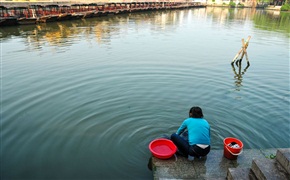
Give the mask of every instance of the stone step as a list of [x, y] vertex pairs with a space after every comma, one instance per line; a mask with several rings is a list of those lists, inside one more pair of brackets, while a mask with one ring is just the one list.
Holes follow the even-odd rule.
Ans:
[[290, 173], [290, 150], [289, 148], [285, 149], [287, 148], [283, 149], [277, 149], [276, 159], [287, 172], [289, 175]]
[[253, 172], [250, 168], [229, 168], [228, 170], [226, 179], [229, 180], [257, 180], [257, 179]]
[[270, 159], [265, 158], [261, 159], [253, 159], [251, 168], [253, 172], [258, 179], [265, 180], [267, 179], [272, 180], [290, 180], [290, 176], [285, 169], [281, 166], [279, 162], [276, 161], [276, 159]]
[[[152, 171], [154, 180], [164, 180], [183, 179], [198, 180], [202, 179], [211, 180], [226, 180], [229, 169], [249, 168], [248, 170], [236, 170], [239, 171], [249, 171], [250, 177], [246, 172], [240, 176], [228, 175], [228, 180], [230, 178], [239, 180], [240, 179], [249, 177], [250, 180], [263, 179], [263, 178], [259, 178], [254, 175], [254, 171], [250, 168], [253, 167], [261, 164], [263, 165], [267, 165], [270, 159], [266, 158], [271, 154], [277, 154], [278, 149], [274, 148], [268, 149], [243, 149], [243, 153], [235, 160], [231, 160], [224, 157], [224, 149], [216, 150], [211, 150], [207, 157], [199, 159], [194, 159], [193, 161], [189, 161], [188, 158], [182, 157], [178, 155], [172, 157], [172, 158], [164, 160], [153, 157], [149, 162], [148, 165], [150, 164]], [[270, 178], [264, 175], [263, 177], [272, 180], [286, 179], [290, 180], [290, 174], [285, 174], [289, 176], [286, 178], [282, 176], [282, 178], [274, 178], [277, 176]], [[283, 169], [276, 157], [274, 161]], [[257, 163], [253, 164], [253, 159], [257, 159]], [[260, 159], [265, 159], [266, 162], [259, 162]], [[270, 171], [267, 169], [265, 170], [257, 170], [262, 172], [266, 171]], [[277, 173], [270, 169], [273, 175]], [[239, 172], [232, 172], [237, 174]], [[287, 149], [290, 151], [290, 148]]]

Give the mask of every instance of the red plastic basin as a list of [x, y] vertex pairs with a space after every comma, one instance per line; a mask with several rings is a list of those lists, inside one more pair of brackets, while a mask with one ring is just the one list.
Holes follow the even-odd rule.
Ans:
[[177, 148], [174, 143], [170, 140], [162, 138], [158, 138], [160, 139], [156, 139], [150, 142], [149, 147], [149, 149], [154, 157], [156, 157], [160, 159], [167, 159], [173, 156], [177, 150]]

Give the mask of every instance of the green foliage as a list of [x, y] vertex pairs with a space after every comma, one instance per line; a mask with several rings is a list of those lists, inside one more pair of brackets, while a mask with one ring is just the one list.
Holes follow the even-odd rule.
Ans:
[[273, 1], [267, 0], [259, 0], [256, 2], [268, 3], [268, 4]]
[[290, 9], [290, 4], [287, 3], [287, 4], [282, 5], [281, 10], [282, 11], [289, 11]]
[[277, 32], [277, 31], [282, 32], [284, 32], [286, 37], [289, 38], [290, 38], [290, 13], [288, 12], [282, 11], [280, 12], [280, 16], [277, 17], [273, 12], [269, 11], [268, 10], [266, 14], [260, 14], [256, 13], [253, 17], [253, 21], [255, 25], [256, 28], [261, 29], [268, 31]]
[[230, 1], [229, 6], [231, 7], [235, 7], [236, 5], [236, 3], [232, 1]]
[[244, 7], [244, 4], [238, 3], [238, 7]]
[[275, 159], [276, 157], [276, 155], [272, 154], [268, 155], [270, 156], [264, 156], [267, 158], [271, 159]]
[[212, 0], [213, 4], [215, 1], [216, 0]]

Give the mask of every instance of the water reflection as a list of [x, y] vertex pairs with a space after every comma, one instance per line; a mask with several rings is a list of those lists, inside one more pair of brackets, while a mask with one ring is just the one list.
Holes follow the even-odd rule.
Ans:
[[[217, 9], [213, 12], [208, 9], [199, 9], [138, 13], [117, 16], [34, 25], [0, 28], [3, 41], [3, 97], [3, 123], [4, 171], [6, 179], [40, 179], [44, 177], [55, 179], [152, 179], [152, 173], [146, 168], [149, 155], [148, 145], [150, 140], [164, 133], [174, 132], [180, 124], [180, 120], [185, 116], [184, 109], [194, 103], [205, 107], [207, 116], [213, 124], [213, 149], [222, 148], [222, 139], [231, 135], [243, 138], [246, 148], [262, 148], [285, 147], [286, 143], [283, 132], [289, 132], [286, 125], [289, 115], [287, 108], [279, 108], [289, 106], [287, 95], [289, 84], [289, 73], [286, 42], [281, 32], [275, 34], [255, 29], [251, 20], [246, 20], [247, 30], [253, 33], [253, 43], [251, 49], [250, 58], [255, 60], [255, 67], [246, 73], [251, 77], [247, 82], [247, 90], [231, 93], [233, 83], [232, 72], [227, 68], [230, 60], [240, 45], [240, 39], [245, 30], [241, 25], [232, 30], [232, 24], [245, 23], [238, 17], [237, 21], [229, 19], [229, 14], [234, 16], [244, 10], [222, 10], [223, 17]], [[273, 126], [268, 117], [278, 117], [275, 121], [275, 129], [282, 130], [264, 134]], [[244, 65], [234, 70], [242, 82]], [[208, 158], [205, 163], [216, 162], [216, 171], [221, 169], [218, 165], [219, 159]], [[57, 53], [46, 52], [48, 48], [57, 49]], [[241, 97], [244, 101], [232, 101], [235, 96]], [[200, 172], [208, 173], [202, 164]], [[237, 47], [229, 42], [237, 41]], [[267, 40], [260, 43], [259, 38]], [[20, 166], [15, 166], [16, 161]]]
[[279, 12], [279, 13], [275, 11], [262, 11], [260, 10], [255, 13], [252, 18], [256, 28], [257, 28], [269, 31], [275, 31], [282, 32], [288, 37], [290, 37], [290, 14], [286, 12]]
[[89, 41], [94, 40], [99, 44], [109, 44], [113, 36], [129, 35], [132, 29], [131, 29], [126, 26], [133, 24], [135, 29], [134, 30], [144, 29], [143, 26], [150, 26], [150, 30], [154, 32], [166, 31], [168, 26], [174, 26], [174, 28], [178, 28], [185, 18], [194, 14], [194, 16], [208, 16], [208, 20], [221, 24], [225, 24], [226, 27], [231, 25], [233, 19], [239, 19], [241, 24], [245, 23], [247, 18], [253, 20], [257, 27], [260, 28], [271, 31], [281, 31], [289, 36], [290, 28], [290, 15], [286, 13], [277, 14], [272, 12], [268, 12], [263, 10], [249, 9], [216, 8], [215, 8], [209, 8], [182, 10], [145, 12], [129, 14], [125, 14], [114, 16], [77, 20], [61, 22], [55, 22], [44, 24], [0, 28], [0, 35], [3, 40], [8, 39], [14, 36], [22, 36], [28, 43], [31, 49], [41, 49], [46, 41], [48, 45], [57, 47], [70, 46], [79, 38], [84, 38]]
[[[242, 62], [243, 61], [239, 60], [237, 61], [236, 62], [236, 63], [232, 63], [231, 66], [232, 64], [232, 69], [234, 73], [235, 84], [236, 86], [236, 90], [239, 91], [241, 86], [242, 86], [243, 76], [247, 70], [250, 66], [250, 64], [251, 63], [247, 62], [247, 65], [243, 70], [242, 72]], [[236, 70], [235, 65], [236, 64], [236, 65], [238, 68], [238, 70]]]
[[[208, 7], [207, 10], [208, 14], [212, 14], [212, 15], [217, 22], [223, 23], [227, 22], [231, 22], [231, 20], [235, 19], [242, 20], [246, 20], [251, 19], [251, 18], [256, 11], [256, 9], [245, 9], [227, 8], [222, 8]], [[246, 21], [240, 21], [240, 23], [244, 23]]]
[[178, 13], [177, 11], [167, 12], [162, 12], [141, 13], [131, 14], [127, 14], [115, 16], [104, 17], [78, 20], [59, 22], [54, 22], [45, 24], [29, 25], [25, 26], [9, 27], [5, 27], [1, 28], [1, 36], [4, 40], [9, 38], [13, 36], [20, 36], [31, 39], [32, 41], [37, 42], [45, 40], [52, 46], [61, 46], [68, 45], [67, 42], [72, 40], [67, 39], [73, 39], [80, 36], [85, 35], [86, 39], [90, 39], [92, 35], [95, 36], [96, 41], [100, 44], [109, 42], [107, 41], [111, 39], [111, 36], [119, 35], [124, 33], [128, 34], [129, 29], [121, 29], [122, 25], [134, 24], [138, 28], [142, 28], [142, 24], [149, 24], [152, 26], [151, 30], [165, 30], [167, 25], [172, 25], [176, 23], [179, 15], [182, 18], [182, 13]]

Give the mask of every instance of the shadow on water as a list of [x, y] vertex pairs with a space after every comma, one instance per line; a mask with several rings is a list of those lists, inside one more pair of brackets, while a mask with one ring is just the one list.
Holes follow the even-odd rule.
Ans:
[[148, 166], [147, 164], [148, 169], [152, 171], [152, 157], [150, 157], [148, 161]]

